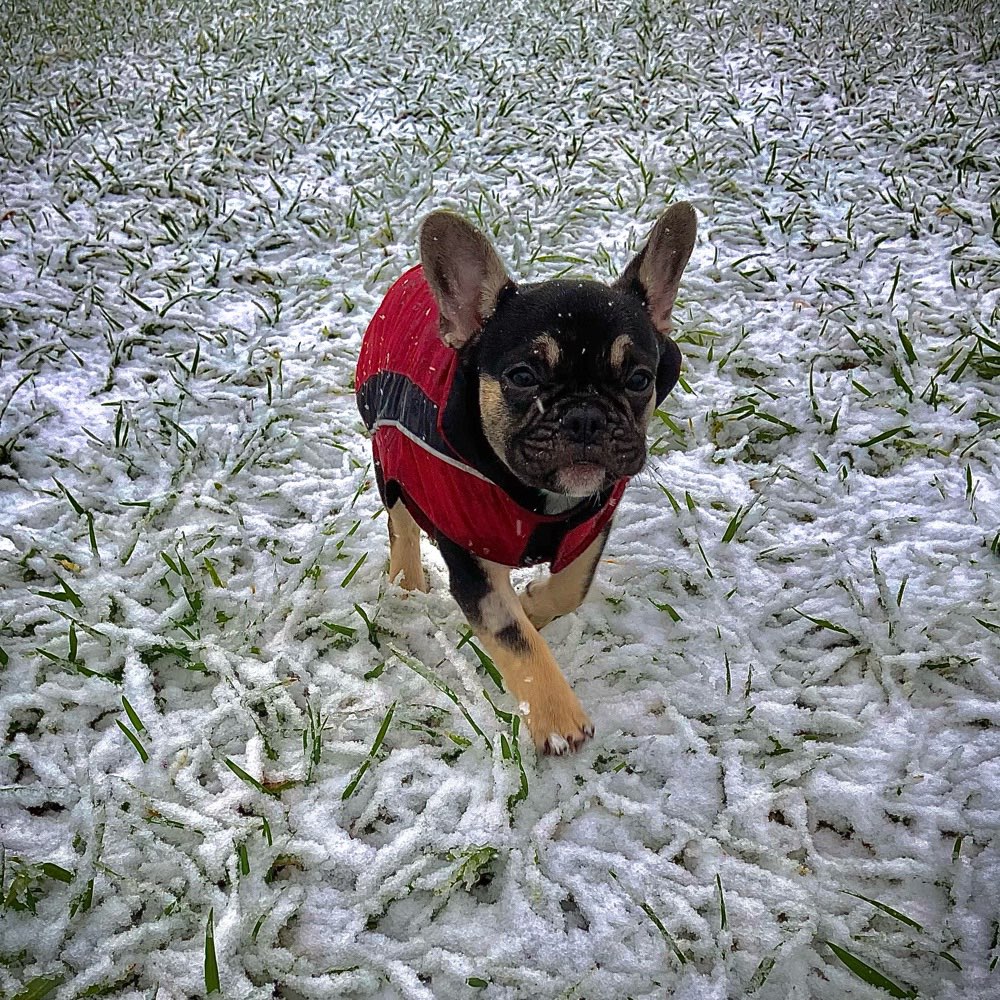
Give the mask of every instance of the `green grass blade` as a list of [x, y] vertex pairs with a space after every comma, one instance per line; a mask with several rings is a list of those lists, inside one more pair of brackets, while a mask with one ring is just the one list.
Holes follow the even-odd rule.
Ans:
[[162, 551], [159, 553], [161, 558], [174, 573], [179, 576], [181, 575], [181, 570], [170, 556], [165, 552]]
[[679, 515], [681, 512], [681, 507], [668, 488], [661, 483], [656, 483], [664, 494], [665, 494], [675, 514]]
[[[466, 640], [478, 659], [481, 665], [499, 691], [504, 693], [505, 689], [501, 674], [495, 665], [491, 657], [482, 650], [474, 640]], [[461, 648], [461, 643], [455, 648]]]
[[647, 915], [657, 928], [670, 948], [678, 959], [681, 964], [687, 964], [687, 959], [672, 936], [652, 908], [646, 901], [640, 902], [640, 907]]
[[355, 603], [353, 606], [355, 611], [362, 619], [366, 627], [369, 641], [375, 649], [380, 649], [381, 643], [378, 634], [378, 630], [375, 624], [374, 618], [370, 618], [364, 609], [360, 604]]
[[327, 622], [321, 623], [329, 630], [335, 634], [343, 636], [347, 638], [353, 638], [357, 633], [357, 628], [337, 623]]
[[760, 962], [757, 967], [747, 986], [747, 994], [749, 995], [755, 992], [761, 988], [767, 980], [775, 964], [776, 959], [772, 956], [765, 956]]
[[343, 579], [340, 584], [340, 588], [346, 588], [355, 575], [367, 559], [368, 553], [364, 552]]
[[820, 618], [816, 618], [802, 612], [797, 608], [793, 607], [791, 610], [816, 625], [820, 627], [846, 635], [851, 636], [851, 632], [842, 626], [828, 620]]
[[214, 909], [210, 909], [206, 925], [204, 955], [204, 974], [206, 993], [210, 994], [222, 992], [214, 940]]
[[246, 783], [260, 792], [274, 796], [276, 795], [275, 791], [266, 787], [229, 758], [224, 758], [224, 762], [234, 774]]
[[139, 755], [143, 763], [147, 763], [150, 757], [136, 735], [123, 724], [120, 720], [116, 720], [117, 725], [132, 744]]
[[70, 871], [52, 862], [43, 862], [37, 867], [48, 877], [67, 884], [71, 883], [75, 878], [75, 872]]
[[910, 425], [902, 425], [883, 432], [871, 438], [861, 442], [854, 442], [858, 447], [867, 447], [879, 443], [904, 432], [910, 429]]
[[134, 729], [138, 732], [146, 733], [148, 731], [129, 702], [123, 694], [122, 699], [123, 706]]
[[826, 942], [837, 957], [852, 973], [865, 982], [887, 992], [892, 996], [904, 1000], [912, 1000], [917, 997], [917, 993], [898, 985], [876, 969], [848, 951], [830, 942]]
[[342, 800], [349, 798], [357, 788], [363, 776], [373, 762], [383, 742], [387, 732], [397, 703], [393, 702], [389, 707], [383, 719], [382, 723], [366, 759], [361, 765], [342, 793]]
[[847, 894], [867, 902], [891, 916], [895, 919], [920, 931], [924, 930], [922, 925], [916, 921], [897, 910], [881, 902], [863, 895], [846, 890], [842, 890]]
[[650, 603], [659, 610], [666, 613], [674, 623], [681, 621], [681, 616], [669, 603], [656, 601], [652, 598], [646, 598]]
[[207, 556], [203, 558], [203, 565], [216, 587], [225, 588], [211, 560]]
[[519, 770], [520, 781], [518, 790], [510, 795], [507, 802], [509, 815], [513, 818], [514, 810], [518, 803], [526, 799], [529, 793], [529, 785], [520, 750], [519, 737], [521, 718], [515, 714], [511, 720], [511, 740], [508, 748], [512, 750], [512, 758]]
[[13, 1000], [41, 1000], [52, 992], [63, 982], [65, 977], [60, 975], [37, 977], [29, 981], [23, 990], [13, 996]]
[[444, 681], [439, 678], [428, 668], [414, 658], [407, 655], [394, 646], [390, 646], [392, 652], [407, 666], [448, 697], [458, 708], [470, 726], [484, 741], [488, 749], [492, 752], [492, 743], [476, 722], [455, 693]]

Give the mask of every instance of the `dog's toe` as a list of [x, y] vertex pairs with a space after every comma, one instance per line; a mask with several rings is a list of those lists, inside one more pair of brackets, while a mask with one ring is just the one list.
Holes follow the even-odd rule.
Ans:
[[544, 697], [539, 697], [540, 692], [536, 689], [520, 705], [521, 713], [531, 732], [538, 753], [553, 756], [560, 756], [577, 749], [594, 734], [594, 727], [576, 697], [563, 678], [559, 674], [560, 689], [555, 692], [546, 691]]

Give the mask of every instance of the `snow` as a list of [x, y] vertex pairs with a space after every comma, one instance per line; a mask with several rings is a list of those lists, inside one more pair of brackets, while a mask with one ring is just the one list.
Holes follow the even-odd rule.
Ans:
[[[660, 7], [573, 3], [394, 5], [163, 3], [139, 10], [85, 0], [59, 12], [29, 1], [0, 24], [0, 764], [0, 993], [55, 996], [187, 997], [206, 993], [206, 928], [212, 923], [222, 995], [245, 998], [862, 998], [888, 995], [836, 956], [844, 948], [906, 993], [971, 1000], [998, 997], [1000, 566], [1000, 252], [996, 224], [1000, 169], [999, 52], [988, 6], [698, 1]], [[431, 593], [407, 595], [384, 581], [386, 534], [350, 383], [361, 335], [389, 283], [415, 260], [417, 224], [433, 206], [457, 209], [488, 231], [517, 278], [617, 275], [667, 202], [684, 197], [698, 209], [699, 236], [674, 315], [685, 379], [652, 422], [650, 464], [627, 491], [589, 599], [543, 632], [597, 728], [579, 753], [538, 760], [465, 635], [438, 554], [424, 545]]]

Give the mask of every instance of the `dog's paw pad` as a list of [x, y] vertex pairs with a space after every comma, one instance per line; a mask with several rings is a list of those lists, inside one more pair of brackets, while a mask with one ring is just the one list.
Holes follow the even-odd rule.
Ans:
[[566, 753], [570, 748], [570, 744], [568, 740], [561, 735], [555, 732], [551, 732], [546, 739], [545, 744], [545, 752], [552, 755], [560, 756]]

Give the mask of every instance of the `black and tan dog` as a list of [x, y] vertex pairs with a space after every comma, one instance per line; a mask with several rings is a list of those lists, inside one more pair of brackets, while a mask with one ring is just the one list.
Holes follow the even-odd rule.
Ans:
[[[672, 306], [696, 237], [696, 214], [687, 203], [677, 203], [658, 220], [647, 243], [613, 285], [572, 279], [515, 285], [486, 237], [460, 217], [438, 210], [425, 219], [420, 234], [421, 265], [403, 274], [387, 293], [364, 337], [356, 378], [359, 409], [372, 434], [376, 479], [389, 516], [390, 576], [407, 589], [426, 589], [418, 545], [421, 527], [436, 541], [449, 570], [451, 591], [518, 704], [539, 750], [557, 754], [580, 745], [594, 729], [537, 629], [578, 606], [587, 593], [610, 528], [612, 516], [628, 480], [642, 469], [646, 458], [645, 431], [653, 411], [678, 379], [681, 355], [670, 337]], [[510, 567], [551, 563], [551, 576], [516, 595], [510, 581]]]

